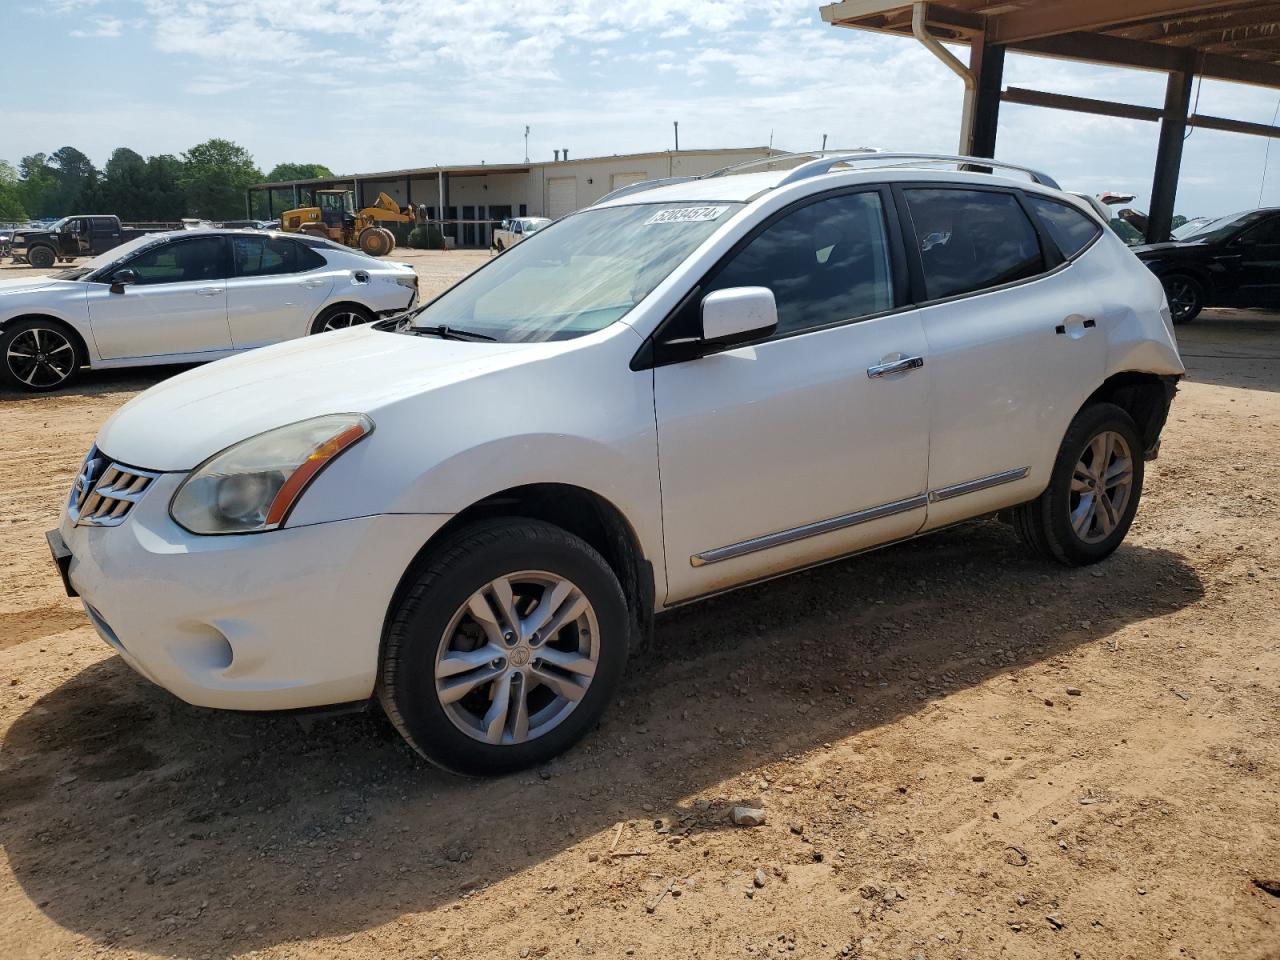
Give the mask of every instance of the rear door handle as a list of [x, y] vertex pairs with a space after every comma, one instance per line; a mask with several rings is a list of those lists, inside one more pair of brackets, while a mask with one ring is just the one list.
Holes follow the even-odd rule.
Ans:
[[200, 288], [195, 291], [199, 296], [210, 297], [222, 294], [224, 290], [221, 288]]
[[881, 363], [867, 368], [867, 375], [871, 380], [897, 373], [910, 371], [924, 367], [924, 357], [915, 356], [913, 357], [905, 357], [897, 360]]

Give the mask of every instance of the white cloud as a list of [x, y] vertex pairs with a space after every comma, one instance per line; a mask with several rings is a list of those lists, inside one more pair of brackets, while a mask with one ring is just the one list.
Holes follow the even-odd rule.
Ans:
[[70, 36], [78, 38], [112, 38], [121, 36], [123, 27], [123, 21], [115, 18], [99, 17], [92, 17], [89, 21], [93, 26], [89, 28], [78, 28], [70, 31]]

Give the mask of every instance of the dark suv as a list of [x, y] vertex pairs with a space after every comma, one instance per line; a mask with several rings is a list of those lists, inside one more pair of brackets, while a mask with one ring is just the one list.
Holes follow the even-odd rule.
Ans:
[[1165, 289], [1174, 323], [1186, 323], [1194, 319], [1205, 306], [1280, 307], [1280, 208], [1264, 208], [1236, 214], [1208, 222], [1180, 240], [1133, 247], [1133, 251], [1160, 279]]

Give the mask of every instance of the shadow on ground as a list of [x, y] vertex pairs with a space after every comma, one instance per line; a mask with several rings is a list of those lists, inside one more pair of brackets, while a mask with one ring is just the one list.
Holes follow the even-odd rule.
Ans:
[[435, 772], [418, 761], [376, 715], [328, 718], [305, 732], [294, 717], [221, 714], [185, 706], [137, 678], [115, 657], [85, 670], [30, 706], [4, 738], [0, 798], [0, 840], [22, 889], [53, 921], [96, 942], [173, 956], [225, 956], [315, 936], [340, 936], [384, 924], [401, 914], [445, 906], [471, 890], [510, 876], [626, 819], [646, 820], [682, 807], [694, 811], [698, 829], [734, 829], [722, 817], [728, 795], [706, 810], [687, 799], [743, 772], [914, 714], [941, 696], [1105, 638], [1127, 624], [1168, 614], [1203, 595], [1196, 574], [1174, 553], [1130, 546], [1092, 570], [1064, 570], [1024, 558], [1006, 527], [988, 521], [709, 601], [660, 619], [655, 650], [633, 661], [625, 691], [600, 728], [548, 769], [492, 781], [466, 781]]
[[1280, 391], [1280, 311], [1218, 308], [1206, 310], [1192, 324], [1176, 327], [1178, 344], [1190, 379], [1197, 382], [1274, 392]]

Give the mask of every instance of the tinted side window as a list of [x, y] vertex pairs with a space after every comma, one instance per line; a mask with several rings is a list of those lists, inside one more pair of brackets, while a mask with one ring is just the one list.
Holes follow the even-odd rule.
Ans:
[[1280, 217], [1273, 217], [1246, 230], [1241, 236], [1241, 240], [1246, 243], [1261, 244], [1280, 244]]
[[115, 222], [112, 218], [106, 217], [90, 217], [91, 228], [93, 235], [109, 235], [115, 232]]
[[297, 273], [323, 266], [325, 262], [318, 254], [289, 239], [263, 236], [232, 236], [231, 241], [236, 274], [243, 277]]
[[951, 189], [906, 189], [905, 193], [922, 262], [928, 300], [978, 291], [1033, 276], [1043, 271], [1045, 266], [1036, 231], [1013, 195], [986, 191]]
[[769, 226], [736, 255], [709, 284], [705, 292], [741, 286], [765, 286], [773, 291], [778, 307], [778, 333], [788, 333], [880, 312], [893, 306], [892, 275], [882, 202], [879, 193], [869, 192], [827, 198], [802, 207]]
[[1101, 233], [1101, 228], [1093, 219], [1066, 204], [1045, 198], [1028, 195], [1026, 199], [1064, 258], [1071, 259]]
[[221, 237], [212, 236], [171, 241], [142, 252], [124, 265], [137, 273], [137, 284], [147, 284], [205, 281], [223, 279], [223, 246]]

